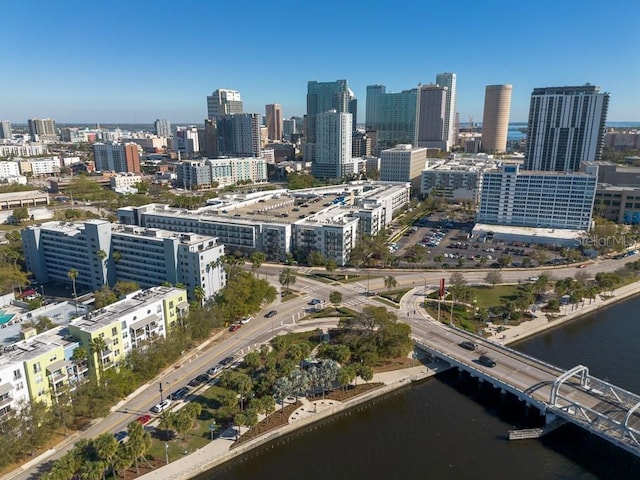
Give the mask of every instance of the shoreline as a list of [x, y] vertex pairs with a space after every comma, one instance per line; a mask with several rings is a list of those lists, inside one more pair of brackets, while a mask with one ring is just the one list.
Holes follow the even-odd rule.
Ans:
[[[284, 425], [231, 449], [232, 442], [219, 437], [204, 447], [167, 465], [138, 477], [145, 480], [167, 478], [174, 480], [184, 480], [191, 479], [224, 463], [278, 439], [284, 438], [298, 431], [302, 431], [310, 426], [340, 415], [365, 404], [370, 404], [373, 400], [378, 399], [435, 375], [441, 371], [445, 370], [450, 367], [443, 363], [430, 363], [394, 371], [376, 374], [372, 381], [381, 381], [386, 384], [380, 387], [343, 402], [334, 402], [331, 406], [292, 421]], [[296, 412], [305, 410], [303, 406], [298, 408]]]
[[[556, 315], [560, 317], [549, 321], [546, 312], [538, 311], [534, 313], [536, 318], [522, 322], [521, 324], [514, 326], [506, 326], [505, 330], [499, 333], [495, 333], [487, 338], [487, 339], [503, 345], [509, 345], [513, 344], [537, 334], [559, 327], [570, 321], [576, 320], [593, 313], [640, 294], [640, 280], [617, 289], [613, 291], [611, 296], [603, 299], [601, 294], [597, 298], [589, 303], [589, 299], [585, 299], [583, 305], [574, 308], [569, 305], [563, 306]], [[568, 310], [563, 314], [562, 309]]]
[[[325, 409], [296, 420], [231, 449], [232, 442], [226, 440], [226, 446], [214, 445], [217, 439], [200, 449], [167, 465], [139, 477], [144, 480], [167, 478], [174, 480], [188, 480], [271, 442], [288, 436], [296, 432], [365, 404], [435, 375], [449, 368], [446, 364], [431, 363], [426, 365], [377, 374], [372, 381], [380, 381], [383, 377], [385, 385], [381, 387]], [[568, 305], [561, 308], [561, 317], [550, 321], [544, 312], [536, 311], [535, 318], [514, 326], [507, 326], [506, 330], [492, 335], [486, 339], [502, 345], [511, 345], [532, 336], [558, 327], [572, 321], [640, 294], [640, 280], [613, 291], [612, 296], [603, 298], [599, 296], [589, 304], [587, 299], [582, 305], [562, 314], [562, 308], [566, 309], [573, 308]], [[305, 409], [301, 406], [297, 411]]]

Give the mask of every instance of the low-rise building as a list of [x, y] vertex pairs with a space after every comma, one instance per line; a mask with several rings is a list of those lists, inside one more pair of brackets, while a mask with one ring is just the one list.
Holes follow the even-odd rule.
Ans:
[[153, 338], [166, 337], [167, 331], [177, 324], [189, 309], [185, 290], [179, 288], [158, 286], [150, 289], [137, 291], [127, 295], [124, 299], [96, 311], [87, 313], [69, 323], [69, 334], [79, 340], [81, 345], [87, 348], [90, 371], [98, 374], [105, 369], [116, 367], [131, 350], [138, 348]]
[[7, 145], [0, 144], [0, 157], [26, 157], [43, 155], [47, 153], [47, 147], [41, 143], [21, 143], [17, 144], [5, 144]]
[[[350, 251], [361, 234], [375, 235], [395, 218], [397, 212], [409, 202], [410, 186], [407, 182], [384, 182], [358, 181], [347, 184], [291, 191], [283, 190], [263, 192], [232, 194], [208, 201], [209, 206], [194, 210], [179, 209], [160, 204], [151, 204], [139, 207], [125, 207], [118, 210], [118, 221], [124, 225], [136, 225], [173, 231], [186, 231], [217, 237], [229, 253], [252, 254], [255, 250], [264, 252], [269, 260], [282, 261], [290, 254], [308, 250], [315, 245], [332, 255], [331, 259], [341, 266], [347, 261]], [[337, 239], [334, 248], [323, 247], [325, 241], [320, 239], [328, 230], [332, 232], [331, 236], [346, 236], [350, 238]], [[353, 227], [351, 218], [356, 219], [358, 226]], [[299, 234], [298, 230], [306, 230], [304, 235]]]
[[28, 160], [18, 159], [21, 175], [30, 174], [34, 176], [58, 174], [60, 171], [60, 159], [56, 157], [51, 157], [49, 158], [41, 158]]
[[48, 193], [35, 190], [31, 191], [27, 191], [4, 193], [0, 194], [0, 210], [12, 210], [16, 208], [25, 206], [29, 207], [46, 206], [50, 204], [50, 198]]
[[595, 214], [620, 224], [631, 224], [636, 225], [640, 224], [640, 187], [628, 187], [599, 184], [597, 188], [595, 196], [594, 209]]
[[245, 157], [247, 158], [232, 158], [212, 159], [194, 160], [181, 162], [176, 166], [178, 187], [189, 189], [210, 188], [215, 186], [222, 187], [238, 183], [240, 181], [250, 181], [254, 183], [267, 182], [267, 166], [264, 158]]
[[427, 155], [427, 148], [415, 148], [409, 144], [400, 144], [392, 148], [381, 151], [380, 172], [380, 180], [388, 182], [409, 182], [416, 193], [420, 190], [421, 174], [426, 165]]
[[127, 174], [118, 174], [110, 178], [110, 185], [111, 189], [119, 193], [128, 193], [137, 192], [136, 185], [142, 181], [142, 176], [131, 173]]
[[486, 156], [461, 157], [455, 156], [451, 159], [427, 159], [428, 167], [422, 172], [420, 193], [424, 196], [432, 196], [442, 198], [449, 202], [470, 201], [474, 203], [478, 202], [482, 184], [482, 174], [486, 171], [497, 168], [499, 164], [494, 160]]

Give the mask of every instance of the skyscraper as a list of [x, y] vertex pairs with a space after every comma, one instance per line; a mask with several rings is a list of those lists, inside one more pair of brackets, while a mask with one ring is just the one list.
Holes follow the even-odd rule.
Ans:
[[316, 115], [316, 130], [317, 134], [316, 149], [316, 158], [312, 165], [312, 174], [319, 178], [340, 178], [353, 172], [352, 151], [352, 114], [331, 110]]
[[266, 126], [268, 130], [268, 138], [272, 141], [281, 141], [283, 137], [283, 123], [282, 110], [280, 104], [269, 104], [265, 106], [266, 114]]
[[371, 99], [367, 98], [367, 105], [376, 109], [367, 113], [367, 123], [373, 123], [367, 127], [377, 132], [377, 150], [393, 147], [398, 144], [417, 144], [417, 113], [418, 89], [405, 90], [399, 93], [385, 93], [383, 85], [367, 87], [368, 95], [372, 95]]
[[456, 103], [456, 73], [445, 73], [447, 72], [436, 75], [436, 84], [448, 88], [447, 93], [445, 117], [444, 129], [446, 145], [448, 150], [457, 143], [457, 139], [455, 136], [455, 125]]
[[587, 84], [579, 86], [534, 88], [531, 98], [527, 134], [527, 142], [524, 169], [531, 170], [570, 172], [579, 171], [581, 162], [600, 160], [609, 98], [609, 93], [599, 93], [600, 87]]
[[384, 85], [371, 85], [366, 87], [366, 114], [365, 123], [366, 129], [376, 130], [378, 121], [378, 104], [380, 95], [385, 94], [386, 88]]
[[486, 87], [485, 94], [482, 129], [482, 151], [489, 153], [505, 152], [506, 148], [508, 129], [512, 89], [512, 85], [508, 84], [504, 85], [490, 85]]
[[218, 155], [241, 156], [260, 156], [261, 149], [260, 124], [260, 114], [240, 113], [226, 115], [218, 115], [216, 119], [217, 126], [218, 150]]
[[333, 110], [339, 113], [349, 112], [350, 101], [355, 98], [348, 86], [347, 80], [338, 80], [333, 82], [324, 82], [308, 81], [307, 104], [307, 113], [305, 121], [305, 137], [307, 143], [316, 143], [316, 115]]
[[207, 106], [208, 118], [212, 119], [219, 115], [239, 113], [243, 113], [243, 104], [241, 100], [240, 93], [237, 91], [225, 89], [219, 89], [214, 91], [211, 96], [207, 96]]
[[11, 123], [9, 120], [5, 120], [1, 122], [0, 123], [0, 139], [4, 139], [9, 140], [12, 138], [12, 132]]
[[191, 157], [201, 150], [200, 149], [198, 130], [196, 126], [181, 127], [181, 126], [176, 128], [176, 132], [172, 139], [172, 144], [173, 150], [182, 156]]
[[447, 87], [431, 84], [428, 85], [423, 85], [419, 87], [418, 125], [418, 147], [437, 148], [447, 151], [447, 144], [445, 136], [445, 121], [446, 113]]
[[167, 137], [167, 138], [171, 136], [171, 125], [167, 119], [156, 119], [154, 123], [155, 134], [160, 137]]
[[57, 130], [54, 119], [28, 119], [28, 126], [32, 141], [54, 141], [58, 140]]

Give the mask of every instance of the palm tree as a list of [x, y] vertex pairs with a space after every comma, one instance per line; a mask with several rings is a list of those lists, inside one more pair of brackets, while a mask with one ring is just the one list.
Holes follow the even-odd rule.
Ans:
[[121, 252], [116, 250], [115, 252], [114, 250], [112, 257], [117, 264], [121, 259], [122, 257], [122, 253]]
[[78, 347], [73, 350], [72, 359], [74, 366], [75, 371], [76, 381], [79, 382], [79, 367], [86, 361], [87, 357], [87, 352], [86, 348], [82, 347]]
[[101, 461], [103, 461], [107, 466], [111, 467], [113, 459], [118, 449], [118, 442], [115, 438], [111, 433], [103, 433], [94, 440], [94, 446], [97, 454]]
[[258, 271], [263, 262], [266, 260], [266, 255], [262, 252], [255, 252], [250, 256], [250, 260], [252, 264], [252, 269], [256, 275], [257, 277], [258, 275]]
[[387, 286], [388, 291], [397, 286], [397, 281], [395, 277], [391, 275], [389, 275], [384, 278], [384, 284], [386, 288]]
[[285, 288], [289, 293], [289, 286], [295, 284], [296, 280], [296, 276], [294, 272], [291, 268], [284, 268], [281, 272], [279, 276], [279, 281]]
[[198, 285], [194, 287], [194, 297], [199, 306], [203, 306], [203, 301], [206, 295], [206, 294], [202, 286]]
[[74, 300], [75, 304], [76, 316], [78, 312], [77, 305], [77, 297], [76, 284], [76, 280], [78, 276], [78, 272], [75, 268], [71, 268], [67, 273], [68, 277], [72, 282]]
[[107, 350], [107, 346], [104, 338], [100, 337], [94, 337], [90, 342], [89, 347], [94, 359], [97, 363], [97, 372], [99, 379], [102, 377], [102, 372], [104, 368], [102, 353]]

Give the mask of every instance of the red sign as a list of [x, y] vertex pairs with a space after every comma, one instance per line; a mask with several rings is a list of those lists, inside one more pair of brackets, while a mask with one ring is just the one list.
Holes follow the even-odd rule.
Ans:
[[440, 281], [439, 297], [442, 298], [445, 296], [445, 280], [443, 277]]

